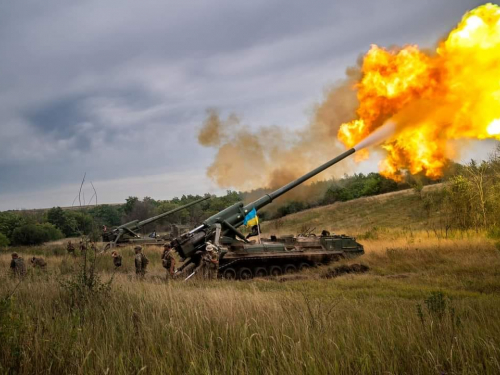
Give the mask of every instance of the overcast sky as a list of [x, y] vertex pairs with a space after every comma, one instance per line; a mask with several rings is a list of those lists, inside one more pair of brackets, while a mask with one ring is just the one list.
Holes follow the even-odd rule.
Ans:
[[[272, 125], [297, 129], [306, 124], [314, 104], [321, 100], [324, 89], [344, 75], [344, 70], [374, 43], [385, 46], [417, 43], [430, 48], [459, 21], [464, 12], [483, 2], [466, 0], [364, 1], [218, 0], [203, 1], [101, 0], [26, 0], [20, 1], [0, 0], [0, 210], [72, 205], [84, 172], [97, 189], [99, 203], [119, 203], [131, 195], [167, 199], [189, 193], [221, 192], [204, 174], [213, 159], [213, 150], [199, 146], [196, 137], [208, 107], [216, 107], [224, 114], [236, 112], [250, 128]], [[86, 185], [86, 200], [92, 189]], [[492, 146], [480, 147], [483, 153]]]

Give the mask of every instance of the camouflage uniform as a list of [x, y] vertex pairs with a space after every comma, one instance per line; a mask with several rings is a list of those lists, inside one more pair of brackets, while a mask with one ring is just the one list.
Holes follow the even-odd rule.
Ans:
[[86, 244], [82, 241], [80, 241], [79, 246], [80, 254], [83, 255], [86, 253], [87, 248]]
[[70, 254], [74, 255], [75, 251], [75, 247], [74, 246], [71, 242], [70, 240], [67, 245], [67, 250], [68, 254]]
[[146, 256], [142, 253], [142, 247], [138, 246], [134, 248], [136, 254], [135, 257], [135, 261], [136, 275], [142, 277], [144, 277], [149, 261]]
[[20, 277], [25, 276], [26, 272], [26, 267], [23, 258], [18, 256], [17, 253], [13, 253], [12, 256], [12, 260], [10, 266], [11, 269], [14, 275]]
[[173, 277], [175, 270], [175, 265], [176, 261], [173, 255], [173, 251], [169, 246], [165, 246], [164, 251], [161, 258], [163, 267], [167, 270], [166, 275], [167, 280], [173, 278]]
[[113, 251], [112, 254], [113, 259], [113, 263], [116, 268], [121, 267], [122, 263], [122, 259], [121, 255], [120, 255], [115, 251]]
[[38, 268], [45, 269], [47, 265], [47, 264], [43, 258], [39, 258], [33, 257], [31, 260], [31, 262], [34, 268]]
[[202, 255], [203, 275], [204, 279], [217, 279], [218, 268], [219, 264], [217, 249], [218, 248], [209, 241], [206, 246], [206, 252]]

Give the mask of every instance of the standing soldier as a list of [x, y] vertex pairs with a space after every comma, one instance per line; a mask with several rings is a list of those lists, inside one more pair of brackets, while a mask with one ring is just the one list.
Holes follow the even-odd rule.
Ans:
[[203, 270], [203, 274], [204, 278], [209, 279], [217, 279], [218, 268], [219, 264], [218, 256], [217, 247], [209, 241], [208, 241], [206, 245], [206, 252], [202, 256]]
[[84, 255], [85, 254], [87, 249], [86, 245], [83, 240], [80, 240], [79, 245], [80, 255]]
[[146, 256], [142, 253], [142, 247], [137, 245], [134, 249], [135, 253], [135, 261], [136, 275], [142, 277], [144, 277], [149, 261]]
[[12, 271], [15, 276], [21, 277], [25, 276], [26, 272], [26, 269], [24, 261], [22, 257], [19, 257], [17, 253], [12, 253], [12, 258], [11, 262], [10, 267]]
[[175, 259], [173, 255], [173, 250], [170, 244], [165, 244], [164, 246], [164, 250], [161, 258], [163, 267], [167, 270], [166, 275], [167, 280], [172, 279], [174, 274], [175, 268], [175, 263], [176, 263]]
[[68, 254], [74, 255], [75, 251], [75, 248], [71, 241], [69, 241], [67, 245], [67, 250]]
[[34, 268], [46, 269], [47, 264], [43, 258], [40, 258], [32, 257], [31, 261], [30, 261]]
[[117, 251], [113, 251], [111, 254], [113, 258], [113, 263], [116, 268], [121, 267], [122, 263], [122, 259], [121, 255], [118, 254]]

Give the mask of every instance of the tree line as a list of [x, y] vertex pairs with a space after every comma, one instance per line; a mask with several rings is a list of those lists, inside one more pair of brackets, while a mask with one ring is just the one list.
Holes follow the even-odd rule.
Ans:
[[[487, 161], [480, 163], [472, 162], [466, 165], [449, 163], [441, 180], [431, 180], [422, 173], [417, 175], [405, 174], [402, 180], [398, 182], [388, 179], [377, 173], [345, 175], [341, 178], [315, 182], [311, 184], [299, 186], [258, 213], [262, 220], [275, 219], [310, 208], [411, 188], [421, 192], [423, 186], [448, 180], [447, 187], [422, 197], [422, 208], [431, 223], [447, 230], [452, 228], [467, 229], [474, 228], [497, 227], [500, 223], [500, 218], [497, 214], [500, 210], [499, 178], [500, 174], [499, 150]], [[150, 197], [139, 198], [134, 196], [128, 197], [123, 205], [98, 205], [94, 207], [69, 210], [55, 207], [46, 211], [12, 211], [0, 212], [0, 248], [9, 245], [35, 245], [67, 237], [87, 235], [98, 241], [103, 226], [110, 228], [135, 220], [144, 220], [192, 202], [203, 197], [199, 195], [184, 195], [170, 200], [156, 200]], [[212, 195], [210, 199], [159, 220], [144, 227], [142, 233], [169, 231], [173, 223], [193, 227], [199, 224], [205, 219], [233, 204], [241, 201], [250, 202], [270, 192], [272, 189], [258, 189], [248, 192], [240, 192], [228, 190], [225, 195], [219, 197]]]

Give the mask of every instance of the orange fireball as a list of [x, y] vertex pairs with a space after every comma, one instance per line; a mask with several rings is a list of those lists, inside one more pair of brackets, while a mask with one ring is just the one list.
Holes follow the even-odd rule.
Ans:
[[492, 138], [500, 140], [500, 6], [487, 4], [468, 12], [457, 26], [439, 46], [434, 53], [421, 51], [417, 46], [406, 46], [402, 48], [389, 50], [373, 45], [364, 58], [362, 68], [362, 78], [357, 84], [359, 107], [357, 111], [358, 119], [342, 125], [337, 136], [348, 148], [353, 147], [390, 119], [397, 125], [394, 134], [380, 145], [388, 153], [380, 165], [381, 174], [397, 180], [401, 179], [400, 170], [405, 169], [413, 174], [421, 172], [432, 178], [440, 177], [447, 158], [454, 153], [452, 141], [460, 139], [483, 139]]

